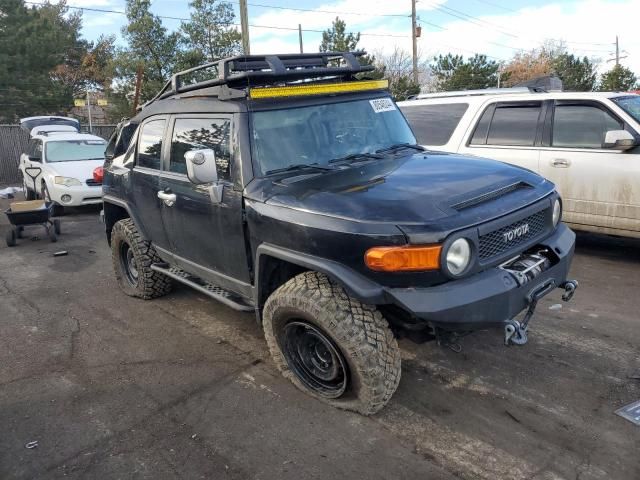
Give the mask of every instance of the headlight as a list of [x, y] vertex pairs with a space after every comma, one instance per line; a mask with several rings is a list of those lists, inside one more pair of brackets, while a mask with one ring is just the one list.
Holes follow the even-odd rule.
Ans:
[[557, 227], [560, 221], [562, 212], [561, 203], [559, 199], [554, 200], [553, 210], [552, 219], [554, 227]]
[[468, 240], [463, 238], [459, 238], [452, 243], [449, 247], [446, 254], [446, 261], [448, 272], [455, 276], [459, 275], [467, 269], [471, 259], [471, 246]]
[[74, 178], [68, 177], [56, 176], [54, 179], [54, 183], [59, 185], [63, 185], [68, 187], [75, 186], [80, 186], [83, 184], [79, 180]]

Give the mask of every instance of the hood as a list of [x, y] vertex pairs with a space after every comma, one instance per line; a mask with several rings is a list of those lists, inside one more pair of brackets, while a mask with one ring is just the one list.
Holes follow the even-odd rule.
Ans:
[[58, 162], [47, 163], [48, 170], [54, 175], [75, 178], [82, 181], [93, 178], [93, 171], [96, 167], [103, 166], [104, 160], [78, 160], [80, 161]]
[[407, 156], [370, 161], [338, 170], [318, 173], [311, 171], [277, 180], [272, 177], [260, 179], [246, 193], [251, 199], [251, 192], [261, 193], [257, 199], [268, 204], [301, 210], [312, 213], [370, 223], [392, 223], [398, 225], [422, 225], [433, 222], [449, 227], [478, 223], [512, 211], [534, 202], [553, 191], [554, 185], [531, 171], [496, 161], [436, 152], [426, 152]]

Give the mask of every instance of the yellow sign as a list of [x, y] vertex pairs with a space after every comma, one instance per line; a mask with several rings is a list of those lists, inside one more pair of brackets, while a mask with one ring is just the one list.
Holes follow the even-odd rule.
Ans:
[[74, 99], [74, 106], [78, 107], [82, 107], [86, 105], [86, 101], [83, 99]]
[[108, 101], [105, 99], [98, 99], [97, 101], [97, 105], [100, 106], [106, 106], [108, 105]]

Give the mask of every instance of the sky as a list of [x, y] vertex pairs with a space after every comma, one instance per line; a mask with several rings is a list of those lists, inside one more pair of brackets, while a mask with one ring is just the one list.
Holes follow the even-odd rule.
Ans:
[[[466, 57], [480, 52], [495, 60], [509, 60], [516, 52], [530, 50], [551, 39], [564, 41], [569, 51], [580, 56], [587, 56], [601, 62], [600, 71], [605, 71], [613, 65], [615, 39], [619, 37], [622, 65], [633, 69], [640, 78], [640, 31], [639, 26], [640, 0], [587, 0], [577, 1], [513, 0], [508, 2], [497, 0], [418, 0], [417, 13], [422, 32], [417, 44], [421, 58], [429, 59], [438, 54], [455, 53]], [[391, 53], [397, 46], [411, 53], [411, 0], [299, 0], [295, 2], [283, 0], [248, 0], [251, 54], [299, 52], [297, 25], [302, 25], [304, 52], [317, 51], [321, 40], [321, 31], [329, 27], [336, 15], [346, 21], [348, 31], [362, 32], [359, 46], [373, 53]], [[93, 41], [101, 34], [115, 34], [121, 42], [120, 28], [125, 24], [124, 14], [84, 11], [84, 37]], [[152, 0], [152, 12], [159, 16], [189, 17], [188, 0]], [[125, 0], [67, 0], [69, 6], [124, 11]], [[181, 20], [164, 18], [163, 23], [170, 31], [179, 28]], [[238, 13], [238, 0], [229, 0]]]

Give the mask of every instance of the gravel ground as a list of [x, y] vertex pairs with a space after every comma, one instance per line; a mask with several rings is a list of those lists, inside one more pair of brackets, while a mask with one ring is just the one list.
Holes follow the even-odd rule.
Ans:
[[[97, 209], [78, 209], [61, 218], [63, 233], [58, 242], [25, 239], [15, 248], [0, 247], [0, 478], [212, 478], [297, 479], [306, 478], [401, 479], [640, 479], [640, 428], [613, 414], [616, 409], [640, 398], [640, 380], [631, 378], [640, 372], [640, 291], [640, 242], [580, 233], [572, 273], [581, 283], [573, 303], [561, 304], [559, 291], [544, 299], [533, 322], [528, 346], [504, 348], [500, 332], [481, 332], [463, 339], [461, 354], [432, 343], [417, 345], [402, 339], [403, 375], [398, 392], [383, 411], [370, 418], [329, 408], [297, 391], [275, 371], [254, 315], [235, 312], [189, 289], [180, 287], [167, 297], [149, 302], [128, 298], [117, 289]], [[2, 237], [8, 228], [5, 216], [0, 219]], [[52, 257], [53, 251], [68, 250], [68, 256]], [[39, 442], [35, 449], [24, 448], [31, 441]], [[29, 233], [45, 236], [36, 228]], [[9, 201], [0, 200], [2, 211]]]

